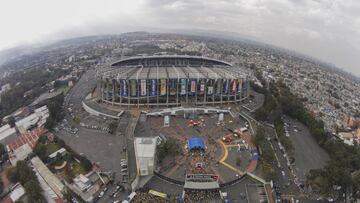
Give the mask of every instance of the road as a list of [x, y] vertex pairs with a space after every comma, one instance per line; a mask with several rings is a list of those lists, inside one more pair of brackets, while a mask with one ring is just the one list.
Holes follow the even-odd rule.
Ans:
[[[323, 167], [329, 158], [325, 151], [319, 146], [311, 135], [307, 127], [300, 123], [300, 122], [285, 116], [284, 122], [293, 123], [292, 127], [289, 128], [289, 136], [295, 147], [295, 164], [289, 167], [288, 162], [284, 155], [284, 151], [280, 149], [280, 146], [276, 139], [276, 133], [272, 125], [258, 122], [254, 119], [253, 109], [249, 108], [241, 108], [240, 113], [243, 117], [249, 121], [250, 125], [256, 132], [256, 127], [260, 125], [264, 127], [268, 143], [271, 145], [275, 154], [277, 161], [273, 163], [273, 168], [275, 168], [277, 172], [277, 178], [273, 181], [278, 185], [279, 185], [282, 197], [295, 197], [296, 199], [301, 198], [301, 202], [310, 202], [302, 196], [300, 189], [295, 183], [303, 183], [305, 179], [305, 174], [311, 169], [319, 168]], [[256, 107], [260, 106], [254, 103], [252, 106]], [[294, 130], [294, 125], [299, 131]], [[261, 101], [261, 99], [255, 100], [253, 101]]]

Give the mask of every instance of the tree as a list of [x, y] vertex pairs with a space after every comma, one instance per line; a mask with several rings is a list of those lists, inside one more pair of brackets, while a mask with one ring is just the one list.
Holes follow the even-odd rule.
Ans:
[[0, 194], [2, 194], [4, 187], [4, 185], [2, 180], [0, 177]]
[[237, 157], [236, 160], [236, 165], [239, 166], [241, 165], [241, 161], [242, 161], [240, 157]]
[[36, 180], [30, 180], [24, 184], [24, 188], [25, 188], [29, 203], [44, 203], [46, 202], [43, 196], [42, 195], [42, 189], [39, 184]]
[[42, 161], [46, 163], [47, 161], [47, 148], [44, 144], [40, 143], [38, 143], [35, 147], [33, 151]]
[[109, 128], [109, 132], [110, 134], [114, 134], [118, 126], [118, 122], [114, 122], [116, 121], [109, 123], [108, 128]]
[[12, 183], [16, 183], [19, 182], [24, 186], [26, 193], [28, 197], [28, 202], [33, 203], [39, 203], [46, 202], [43, 197], [42, 194], [42, 190], [36, 176], [34, 171], [30, 168], [26, 162], [27, 161], [18, 161], [15, 167], [9, 170], [7, 176], [8, 174], [9, 179]]
[[48, 101], [47, 102], [46, 104], [49, 110], [49, 116], [46, 121], [45, 126], [47, 129], [51, 129], [54, 125], [54, 124], [62, 119], [63, 119], [64, 115], [63, 114], [63, 110], [62, 105], [64, 100], [64, 96], [63, 94], [59, 94], [59, 95], [55, 97]]
[[158, 145], [156, 153], [157, 160], [160, 162], [167, 156], [172, 156], [177, 154], [180, 153], [180, 148], [179, 144], [176, 140], [172, 138], [168, 138], [165, 142], [164, 140], [160, 145]]
[[10, 116], [8, 120], [8, 124], [9, 124], [11, 128], [15, 127], [15, 118], [12, 116]]
[[92, 170], [92, 166], [93, 166], [91, 162], [85, 157], [84, 156], [80, 156], [80, 164], [83, 168], [86, 172], [87, 170], [87, 172]]

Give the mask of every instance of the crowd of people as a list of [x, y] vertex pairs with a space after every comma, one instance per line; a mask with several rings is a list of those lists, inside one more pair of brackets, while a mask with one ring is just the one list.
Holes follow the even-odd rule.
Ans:
[[149, 193], [141, 192], [137, 192], [136, 196], [131, 200], [131, 203], [155, 203], [153, 202], [160, 203], [164, 203], [168, 202], [165, 198], [159, 197]]
[[185, 191], [184, 202], [188, 203], [195, 202], [197, 203], [202, 202], [221, 202], [221, 199], [219, 190], [196, 190], [186, 189]]

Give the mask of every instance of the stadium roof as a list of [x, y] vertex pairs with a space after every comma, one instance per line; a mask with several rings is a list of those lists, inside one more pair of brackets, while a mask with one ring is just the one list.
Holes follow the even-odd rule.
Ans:
[[205, 145], [203, 139], [199, 137], [195, 137], [195, 136], [193, 137], [188, 140], [188, 144], [189, 150], [196, 149], [200, 149], [205, 150]]
[[190, 59], [206, 61], [210, 62], [214, 64], [229, 66], [233, 66], [231, 64], [224, 61], [219, 60], [201, 56], [197, 56], [181, 55], [153, 55], [149, 56], [139, 56], [131, 57], [123, 59], [116, 61], [111, 65], [114, 66], [120, 66], [126, 62], [136, 62], [145, 60], [164, 59]]
[[110, 66], [113, 68], [103, 72], [104, 78], [113, 79], [153, 79], [177, 79], [182, 78], [197, 79], [201, 78], [212, 79], [216, 79], [220, 78], [229, 79], [246, 78], [237, 68], [232, 67], [232, 65], [226, 62], [215, 59], [211, 59], [206, 57], [177, 55], [162, 55], [160, 56], [155, 56], [133, 57], [117, 61]]

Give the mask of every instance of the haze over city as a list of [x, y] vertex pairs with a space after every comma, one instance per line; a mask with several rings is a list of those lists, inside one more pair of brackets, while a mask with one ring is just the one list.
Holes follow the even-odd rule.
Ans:
[[291, 50], [331, 63], [344, 70], [360, 76], [360, 2], [355, 0], [335, 1], [309, 0], [271, 0], [267, 1], [255, 0], [235, 0], [223, 1], [211, 0], [207, 1], [193, 0], [143, 0], [121, 1], [112, 0], [100, 1], [88, 1], [84, 0], [76, 1], [48, 1], [44, 0], [26, 1], [14, 0], [16, 1], [1, 1], [0, 6], [0, 24], [2, 28], [0, 35], [0, 50], [26, 44], [51, 42], [56, 40], [91, 35], [118, 34], [123, 32], [138, 31], [174, 32], [213, 31], [229, 32], [240, 37], [270, 44]]

